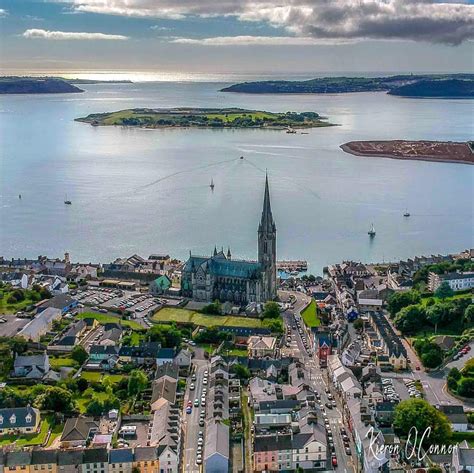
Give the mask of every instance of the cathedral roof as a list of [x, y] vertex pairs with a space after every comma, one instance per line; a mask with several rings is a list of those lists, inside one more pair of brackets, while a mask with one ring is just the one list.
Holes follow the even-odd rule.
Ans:
[[258, 263], [253, 261], [237, 260], [231, 260], [220, 254], [216, 254], [218, 255], [210, 257], [196, 256], [190, 256], [184, 267], [184, 271], [196, 271], [200, 266], [204, 271], [208, 271], [212, 274], [218, 276], [236, 277], [249, 278], [259, 276], [261, 269], [261, 265]]

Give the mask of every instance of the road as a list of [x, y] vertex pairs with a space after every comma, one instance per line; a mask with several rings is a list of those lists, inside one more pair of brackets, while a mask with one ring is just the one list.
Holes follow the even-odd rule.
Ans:
[[474, 409], [474, 402], [463, 401], [453, 396], [448, 392], [446, 384], [449, 370], [454, 367], [461, 369], [468, 360], [473, 357], [474, 347], [474, 341], [470, 342], [471, 350], [468, 354], [457, 360], [449, 363], [441, 369], [436, 371], [425, 371], [425, 370], [414, 349], [395, 327], [387, 313], [383, 313], [395, 332], [399, 337], [407, 351], [407, 355], [410, 362], [410, 366], [414, 370], [410, 373], [399, 374], [391, 373], [386, 377], [394, 377], [409, 378], [420, 381], [423, 387], [425, 399], [432, 405], [443, 404], [462, 405], [468, 410]]
[[[320, 406], [327, 416], [333, 436], [338, 464], [334, 471], [344, 473], [348, 473], [354, 471], [354, 448], [351, 444], [352, 455], [346, 455], [340, 429], [343, 425], [341, 410], [341, 406], [334, 392], [331, 393], [337, 403], [337, 407], [329, 410], [325, 405], [329, 400], [325, 391], [330, 385], [326, 369], [319, 368], [319, 361], [315, 354], [314, 358], [309, 357], [305, 349], [300, 335], [298, 330], [292, 330], [292, 340], [290, 349], [293, 355], [299, 358], [309, 373], [310, 383], [313, 389], [321, 395], [321, 402]], [[300, 293], [292, 292], [296, 299], [293, 309], [283, 312], [283, 318], [285, 325], [291, 328], [294, 323], [295, 312], [299, 316], [300, 311], [310, 302], [310, 297]], [[328, 469], [333, 469], [330, 458], [332, 458], [328, 452]], [[284, 296], [289, 296], [288, 291], [285, 291]], [[307, 341], [312, 338], [307, 336]]]
[[194, 380], [195, 390], [191, 391], [189, 388], [192, 382], [189, 377], [185, 394], [183, 411], [184, 424], [183, 422], [184, 435], [183, 471], [186, 473], [200, 473], [202, 470], [201, 466], [196, 464], [196, 452], [198, 440], [198, 435], [199, 431], [205, 432], [205, 427], [199, 427], [200, 411], [206, 408], [193, 406], [191, 414], [186, 414], [186, 408], [188, 400], [194, 401], [195, 397], [200, 400], [203, 386], [203, 382], [204, 372], [209, 369], [209, 365], [207, 361], [203, 359], [196, 359], [192, 360], [196, 367], [196, 382]]

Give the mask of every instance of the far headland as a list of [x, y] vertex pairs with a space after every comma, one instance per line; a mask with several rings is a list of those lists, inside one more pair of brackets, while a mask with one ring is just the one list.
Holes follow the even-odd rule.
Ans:
[[403, 160], [420, 160], [438, 162], [443, 162], [465, 164], [474, 164], [474, 142], [462, 142], [420, 141], [390, 140], [392, 141], [352, 141], [341, 145], [341, 149], [348, 153], [358, 156], [373, 157], [379, 157]]

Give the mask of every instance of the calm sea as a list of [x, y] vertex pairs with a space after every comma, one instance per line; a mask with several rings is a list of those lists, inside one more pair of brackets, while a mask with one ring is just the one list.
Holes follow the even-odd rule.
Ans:
[[[424, 254], [453, 252], [473, 246], [474, 166], [358, 157], [340, 151], [339, 145], [353, 139], [412, 139], [465, 140], [473, 138], [473, 102], [468, 100], [425, 100], [397, 98], [381, 93], [334, 95], [243, 95], [218, 92], [227, 83], [205, 82], [147, 82], [130, 84], [86, 85], [84, 94], [41, 96], [2, 96], [0, 100], [0, 255], [11, 257], [60, 256], [68, 250], [73, 260], [107, 262], [119, 256], [165, 252], [183, 259], [191, 252], [207, 254], [216, 246], [230, 246], [234, 257], [256, 258], [256, 234], [263, 198], [264, 171], [268, 168], [273, 210], [278, 232], [278, 258], [308, 259], [312, 273], [320, 273], [324, 265], [348, 258], [365, 261], [393, 260]], [[310, 130], [306, 135], [263, 130], [149, 130], [95, 127], [72, 121], [87, 114], [136, 107], [172, 107], [176, 106], [241, 107], [274, 111], [317, 111], [340, 126]], [[366, 233], [373, 222], [378, 233], [372, 241]], [[216, 186], [213, 193], [208, 186], [212, 178]], [[71, 206], [64, 205], [65, 196], [73, 202]], [[403, 217], [406, 208], [412, 217]]]

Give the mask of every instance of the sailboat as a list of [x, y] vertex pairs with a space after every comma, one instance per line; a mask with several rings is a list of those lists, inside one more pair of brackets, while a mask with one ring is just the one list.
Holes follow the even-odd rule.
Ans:
[[214, 190], [215, 184], [214, 186], [213, 180], [211, 177], [211, 182], [209, 186], [211, 189], [212, 190]]
[[410, 214], [407, 209], [403, 215], [405, 217], [410, 217]]
[[369, 231], [368, 230], [368, 234], [371, 238], [375, 237], [376, 233], [375, 228], [373, 222]]
[[65, 205], [71, 205], [72, 203], [69, 199], [68, 201], [67, 195], [68, 194], [66, 194], [64, 202]]

